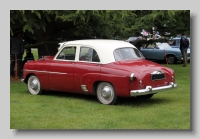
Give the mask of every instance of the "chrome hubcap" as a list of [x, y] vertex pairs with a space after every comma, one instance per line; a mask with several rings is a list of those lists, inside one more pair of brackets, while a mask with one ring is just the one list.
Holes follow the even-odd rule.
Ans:
[[109, 99], [110, 98], [112, 93], [110, 92], [112, 92], [110, 88], [108, 86], [104, 86], [106, 87], [103, 87], [102, 91], [102, 95], [105, 99]]
[[38, 82], [35, 78], [31, 83], [30, 86], [33, 90], [37, 90], [38, 88]]
[[114, 104], [116, 100], [117, 96], [116, 97], [115, 92], [113, 87], [110, 83], [104, 82], [102, 82], [98, 85], [97, 90], [97, 97], [99, 101], [103, 104]]

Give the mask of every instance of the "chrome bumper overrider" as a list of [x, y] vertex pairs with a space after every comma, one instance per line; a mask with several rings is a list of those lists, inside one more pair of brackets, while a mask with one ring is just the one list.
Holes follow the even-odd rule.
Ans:
[[152, 86], [146, 86], [146, 88], [145, 89], [135, 90], [131, 90], [130, 93], [131, 96], [136, 96], [150, 94], [156, 93], [161, 91], [165, 91], [171, 89], [177, 88], [178, 86], [178, 84], [174, 84], [173, 82], [170, 82], [169, 85], [165, 86], [152, 88]]

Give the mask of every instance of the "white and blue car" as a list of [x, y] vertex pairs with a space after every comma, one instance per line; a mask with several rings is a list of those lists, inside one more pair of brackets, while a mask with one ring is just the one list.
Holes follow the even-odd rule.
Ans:
[[[141, 52], [147, 60], [157, 61], [160, 60], [167, 60], [168, 64], [174, 64], [178, 62], [176, 61], [183, 61], [183, 58], [180, 50], [179, 47], [174, 48], [172, 47], [167, 43], [155, 43], [155, 44], [147, 46], [148, 47], [144, 47], [140, 49]], [[188, 50], [188, 60], [190, 60], [190, 50]]]

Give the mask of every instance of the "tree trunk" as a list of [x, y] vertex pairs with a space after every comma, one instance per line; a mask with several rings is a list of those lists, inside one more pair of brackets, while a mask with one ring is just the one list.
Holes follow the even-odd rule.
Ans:
[[[46, 43], [44, 43], [40, 45], [38, 45], [38, 58], [42, 58], [40, 57], [51, 55], [51, 56], [56, 54], [57, 53], [57, 49], [58, 45], [56, 42], [57, 42], [57, 33], [55, 28], [53, 24], [54, 23], [47, 23], [46, 29], [45, 33], [42, 29], [40, 30], [35, 30], [35, 34], [37, 42], [37, 43], [46, 42], [48, 42]], [[51, 43], [47, 43], [49, 42], [51, 42]], [[52, 43], [53, 41], [55, 43]]]
[[18, 79], [18, 65], [17, 54], [15, 54], [15, 69], [14, 67], [15, 71], [14, 69], [15, 73], [15, 79]]

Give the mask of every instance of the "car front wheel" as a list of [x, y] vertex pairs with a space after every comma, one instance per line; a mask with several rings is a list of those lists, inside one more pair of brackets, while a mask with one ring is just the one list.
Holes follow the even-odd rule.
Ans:
[[102, 82], [98, 84], [97, 89], [97, 97], [99, 101], [103, 104], [111, 105], [115, 103], [117, 98], [114, 88], [110, 83], [106, 82]]
[[27, 82], [28, 86], [28, 89], [30, 93], [34, 95], [38, 95], [42, 93], [42, 89], [39, 79], [34, 75], [30, 76], [28, 79], [28, 84]]

